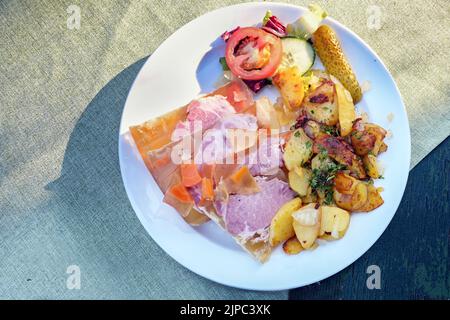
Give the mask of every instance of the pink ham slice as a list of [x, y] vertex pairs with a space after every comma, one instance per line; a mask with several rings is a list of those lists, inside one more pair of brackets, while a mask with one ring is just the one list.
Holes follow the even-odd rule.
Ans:
[[[197, 120], [201, 122], [204, 131], [210, 128], [225, 115], [240, 112], [253, 113], [254, 103], [252, 93], [241, 80], [237, 79], [216, 90], [207, 96], [193, 101], [188, 106], [184, 106], [143, 124], [130, 127], [130, 132], [139, 152], [147, 167], [154, 177], [161, 190], [165, 193], [171, 185], [174, 180], [178, 179], [179, 173], [178, 166], [171, 161], [171, 155], [174, 148], [184, 135], [192, 133], [193, 122]], [[189, 223], [195, 225], [201, 224], [207, 220], [206, 216], [197, 212], [194, 208], [188, 211], [189, 207], [183, 206], [172, 198], [166, 199], [183, 217]], [[194, 188], [189, 192], [198, 203], [199, 190]], [[174, 138], [174, 132], [176, 128], [181, 129], [184, 133]]]
[[250, 173], [254, 176], [260, 175], [267, 176], [272, 176], [277, 174], [283, 164], [281, 146], [282, 141], [279, 136], [273, 137], [268, 136], [266, 139], [260, 139], [258, 142], [258, 148], [254, 150], [250, 153], [246, 159], [250, 170]]
[[203, 162], [210, 163], [225, 163], [228, 156], [233, 155], [235, 150], [229, 138], [228, 131], [230, 129], [238, 129], [247, 130], [250, 132], [257, 132], [257, 119], [253, 115], [247, 114], [241, 114], [229, 114], [225, 116], [219, 121], [210, 130], [206, 131], [203, 137], [202, 146], [201, 150]]
[[220, 95], [215, 96], [206, 97], [194, 100], [188, 105], [187, 110], [188, 113], [187, 120], [191, 121], [200, 120], [206, 129], [212, 127], [216, 122], [219, 119], [225, 115], [231, 113], [235, 113], [235, 110], [225, 97]]
[[[214, 125], [211, 129], [206, 131], [203, 139], [201, 151], [203, 161], [208, 163], [211, 162], [225, 163], [228, 156], [234, 153], [235, 149], [227, 137], [227, 129], [241, 129], [246, 130], [250, 133], [254, 132], [256, 133], [258, 129], [256, 117], [250, 114], [237, 114], [230, 114], [225, 116]], [[274, 137], [268, 136], [264, 139], [259, 139], [255, 148], [250, 148], [245, 153], [243, 157], [244, 162], [239, 162], [237, 166], [247, 165], [252, 175], [255, 176], [259, 175], [270, 176], [277, 174], [283, 163], [282, 158], [281, 145], [284, 140], [278, 135]], [[237, 170], [235, 165], [231, 170]]]
[[294, 198], [295, 194], [289, 187], [287, 183], [276, 178], [269, 180], [259, 177], [255, 177], [261, 191], [251, 195], [229, 195], [227, 202], [216, 202], [216, 208], [218, 215], [222, 217], [225, 223], [226, 228], [232, 235], [241, 235], [246, 236], [264, 229], [268, 227], [279, 208], [288, 201]]
[[225, 97], [220, 95], [209, 96], [194, 100], [187, 106], [187, 119], [178, 123], [172, 135], [172, 141], [176, 141], [187, 134], [193, 134], [197, 128], [195, 126], [196, 122], [201, 125], [201, 130], [204, 131], [214, 126], [215, 123], [226, 115], [235, 113], [235, 110]]

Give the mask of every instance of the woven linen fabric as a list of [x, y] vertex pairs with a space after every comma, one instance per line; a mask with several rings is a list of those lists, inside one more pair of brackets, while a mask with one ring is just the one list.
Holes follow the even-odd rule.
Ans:
[[[219, 285], [190, 272], [164, 253], [144, 230], [129, 204], [120, 176], [117, 148], [119, 121], [129, 88], [146, 59], [164, 39], [184, 24], [209, 11], [238, 1], [79, 1], [6, 1], [0, 1], [0, 223], [0, 298], [71, 299], [134, 299], [138, 298], [171, 299], [286, 299], [287, 292], [252, 292]], [[450, 50], [450, 7], [447, 1], [399, 1], [377, 0], [375, 9], [372, 0], [352, 1], [315, 1], [327, 9], [330, 15], [360, 35], [380, 56], [396, 80], [407, 107], [412, 137], [412, 167], [450, 134], [450, 83], [448, 57]], [[70, 265], [80, 269], [80, 289], [69, 289], [67, 280], [73, 270]], [[74, 8], [80, 12], [80, 28], [71, 28]], [[374, 29], [369, 15], [381, 12], [379, 24]], [[305, 6], [309, 1], [290, 1]]]

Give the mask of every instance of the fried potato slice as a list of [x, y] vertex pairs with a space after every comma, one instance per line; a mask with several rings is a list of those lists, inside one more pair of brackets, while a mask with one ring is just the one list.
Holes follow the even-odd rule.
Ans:
[[376, 137], [376, 140], [374, 146], [372, 150], [372, 153], [376, 156], [378, 155], [382, 146], [384, 138], [386, 137], [387, 132], [385, 129], [378, 125], [371, 123], [366, 123], [364, 127], [367, 132], [372, 135]]
[[283, 245], [283, 250], [286, 254], [291, 255], [295, 255], [299, 253], [304, 250], [302, 246], [296, 237], [294, 236], [286, 241]]
[[283, 99], [285, 105], [291, 110], [298, 109], [301, 105], [305, 94], [303, 82], [302, 75], [297, 67], [293, 66], [288, 68], [283, 69], [276, 74], [273, 78], [273, 83], [278, 89]]
[[340, 130], [340, 135], [344, 137], [351, 133], [353, 124], [356, 118], [355, 106], [354, 105], [350, 94], [340, 83], [336, 83], [335, 88], [336, 86], [336, 95], [337, 99], [338, 111]]
[[383, 141], [387, 133], [385, 129], [375, 124], [371, 123], [364, 123], [360, 118], [354, 122], [351, 134], [351, 143], [357, 155], [363, 156], [369, 153], [371, 153], [376, 156], [381, 152], [387, 150], [387, 145]]
[[384, 142], [382, 142], [378, 151], [378, 154], [382, 153], [387, 151], [388, 147], [386, 143]]
[[302, 202], [300, 198], [294, 198], [294, 199], [286, 203], [278, 210], [276, 214], [272, 220], [269, 230], [269, 242], [271, 246], [276, 246], [290, 238], [294, 236], [295, 234], [293, 226], [293, 221], [292, 214], [301, 207]]
[[312, 203], [303, 207], [292, 214], [293, 220], [293, 225], [296, 237], [299, 241], [304, 249], [308, 249], [312, 248], [319, 234], [320, 228], [320, 214], [316, 203]]
[[379, 167], [377, 163], [377, 160], [375, 156], [371, 154], [368, 154], [363, 157], [363, 161], [367, 174], [372, 178], [376, 179], [380, 177], [380, 172]]
[[321, 225], [319, 235], [322, 238], [328, 240], [336, 240], [342, 238], [345, 234], [349, 226], [350, 222], [350, 216], [349, 212], [340, 208], [328, 206], [321, 206], [319, 210], [320, 210], [321, 220]]
[[367, 200], [364, 205], [357, 210], [357, 211], [362, 212], [369, 212], [377, 208], [382, 205], [384, 201], [380, 194], [379, 190], [374, 186], [370, 184], [368, 185], [367, 186]]
[[[356, 182], [352, 180], [352, 184], [348, 188], [336, 185], [333, 189], [333, 198], [337, 206], [341, 208], [352, 212], [357, 211], [365, 205], [368, 197], [368, 191], [367, 186], [364, 182], [356, 180]], [[352, 177], [345, 175], [348, 182]], [[341, 192], [337, 190], [343, 191]], [[347, 178], [350, 177], [350, 179]]]
[[295, 167], [300, 166], [308, 161], [312, 156], [312, 151], [313, 141], [307, 136], [301, 127], [293, 132], [286, 144], [285, 151], [283, 155], [284, 164], [288, 170], [292, 171]]
[[327, 151], [328, 156], [332, 158], [338, 162], [346, 166], [360, 179], [366, 178], [366, 173], [364, 170], [363, 164], [361, 158], [355, 154], [352, 147], [341, 137], [337, 137], [326, 134], [322, 134], [314, 140], [314, 152], [319, 153], [323, 150]]
[[318, 122], [329, 126], [333, 126], [337, 124], [339, 119], [338, 112], [338, 108], [335, 89], [335, 85], [331, 80], [326, 80], [321, 83], [317, 88], [309, 92], [305, 98], [303, 102], [303, 107], [309, 119], [312, 119]]
[[289, 184], [291, 188], [301, 196], [307, 196], [308, 192], [310, 188], [310, 181], [312, 174], [311, 170], [306, 168], [300, 167], [296, 167], [296, 168], [288, 173]]

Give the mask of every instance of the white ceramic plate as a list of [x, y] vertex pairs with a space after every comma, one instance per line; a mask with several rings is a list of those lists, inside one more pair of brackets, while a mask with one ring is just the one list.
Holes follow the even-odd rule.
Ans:
[[[185, 267], [202, 276], [223, 284], [240, 288], [259, 290], [280, 290], [304, 286], [324, 279], [347, 267], [366, 252], [382, 234], [395, 214], [406, 186], [410, 162], [410, 133], [406, 112], [396, 84], [378, 56], [355, 34], [330, 17], [324, 21], [336, 30], [345, 52], [355, 71], [360, 82], [370, 81], [371, 88], [357, 108], [366, 111], [371, 121], [377, 123], [391, 131], [392, 135], [387, 141], [390, 149], [379, 157], [385, 169], [384, 180], [379, 180], [376, 184], [383, 187], [384, 205], [369, 214], [353, 214], [348, 232], [343, 239], [321, 245], [316, 250], [289, 257], [278, 247], [267, 263], [261, 264], [246, 253], [223, 231], [212, 222], [196, 228], [187, 225], [172, 208], [161, 202], [163, 195], [146, 168], [129, 136], [129, 126], [138, 124], [186, 104], [201, 93], [212, 91], [216, 82], [221, 77], [221, 68], [218, 60], [224, 53], [224, 44], [218, 38], [220, 34], [237, 26], [250, 26], [259, 23], [268, 8], [285, 23], [295, 21], [306, 9], [291, 5], [271, 3], [248, 3], [223, 8], [208, 13], [185, 25], [168, 38], [149, 58], [138, 75], [131, 89], [125, 105], [120, 126], [119, 149], [120, 166], [123, 180], [131, 204], [144, 227], [151, 236], [168, 254]], [[274, 96], [274, 89], [269, 88], [260, 93]], [[392, 121], [387, 121], [391, 112], [393, 116]]]

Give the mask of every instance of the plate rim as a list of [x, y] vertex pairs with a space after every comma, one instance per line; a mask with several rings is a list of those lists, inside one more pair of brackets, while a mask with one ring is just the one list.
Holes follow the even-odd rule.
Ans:
[[409, 120], [407, 110], [401, 93], [394, 78], [382, 60], [374, 50], [360, 37], [353, 31], [337, 20], [329, 16], [325, 19], [331, 22], [338, 25], [353, 37], [367, 50], [376, 58], [381, 67], [389, 77], [397, 94], [400, 99], [402, 109], [406, 117], [406, 141], [408, 171], [401, 190], [401, 196], [399, 201], [392, 216], [385, 220], [385, 225], [383, 229], [376, 239], [368, 243], [367, 249], [361, 254], [354, 259], [350, 259], [344, 266], [327, 273], [325, 276], [311, 279], [299, 285], [293, 279], [293, 285], [287, 286], [276, 286], [258, 287], [248, 286], [244, 284], [228, 283], [216, 277], [210, 276], [195, 266], [184, 264], [180, 257], [175, 257], [167, 251], [165, 247], [161, 245], [159, 240], [153, 237], [144, 223], [137, 205], [135, 199], [129, 194], [129, 190], [125, 182], [124, 161], [122, 154], [121, 132], [123, 128], [125, 109], [136, 82], [143, 69], [154, 53], [177, 33], [182, 31], [202, 17], [212, 14], [227, 8], [240, 7], [265, 6], [275, 6], [307, 10], [307, 8], [299, 5], [276, 2], [246, 2], [220, 7], [205, 13], [196, 17], [176, 30], [159, 44], [157, 48], [149, 55], [141, 67], [129, 89], [123, 108], [120, 121], [118, 139], [118, 146], [119, 164], [122, 182], [126, 192], [128, 200], [145, 231], [157, 244], [164, 252], [182, 266], [202, 277], [223, 285], [240, 289], [258, 291], [276, 291], [289, 290], [306, 286], [326, 279], [340, 272], [354, 263], [370, 250], [373, 245], [379, 240], [388, 227], [394, 217], [403, 198], [410, 172], [411, 156], [411, 134]]

